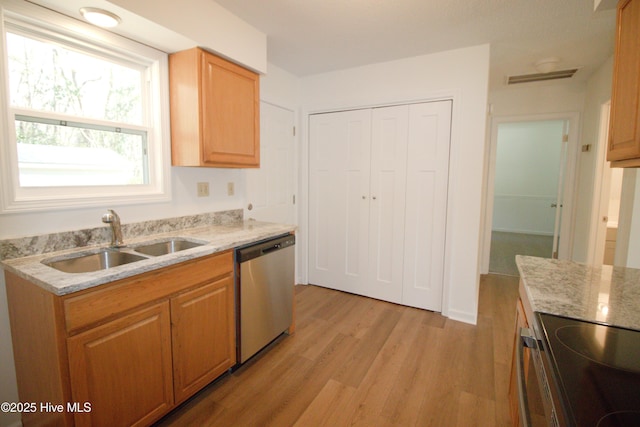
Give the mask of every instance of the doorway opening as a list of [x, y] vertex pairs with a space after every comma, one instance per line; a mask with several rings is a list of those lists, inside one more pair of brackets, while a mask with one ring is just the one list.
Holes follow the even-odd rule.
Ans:
[[493, 181], [489, 185], [489, 196], [493, 206], [488, 218], [490, 230], [488, 269], [490, 273], [518, 276], [515, 260], [515, 255], [526, 255], [550, 258], [566, 258], [569, 252], [571, 227], [571, 213], [573, 161], [575, 151], [569, 141], [569, 130], [571, 118], [555, 117], [527, 120], [497, 120], [493, 127], [492, 143]]
[[595, 265], [605, 264], [614, 266], [622, 188], [623, 169], [610, 167], [610, 163], [606, 159], [610, 111], [610, 101], [602, 104], [600, 115], [599, 150], [599, 159], [595, 175], [592, 226], [589, 258], [591, 263]]

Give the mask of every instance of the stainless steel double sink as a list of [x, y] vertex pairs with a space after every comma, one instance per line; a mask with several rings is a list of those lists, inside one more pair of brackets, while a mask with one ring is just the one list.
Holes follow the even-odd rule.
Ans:
[[42, 263], [57, 270], [69, 273], [85, 273], [102, 270], [143, 260], [153, 257], [165, 255], [205, 245], [205, 243], [195, 241], [184, 238], [177, 237], [158, 240], [148, 243], [143, 243], [129, 247], [117, 248], [102, 248], [85, 251], [68, 256], [51, 258], [43, 260]]

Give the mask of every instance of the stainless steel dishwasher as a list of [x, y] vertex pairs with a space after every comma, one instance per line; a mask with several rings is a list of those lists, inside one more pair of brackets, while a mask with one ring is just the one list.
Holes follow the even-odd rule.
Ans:
[[293, 293], [295, 282], [294, 274], [295, 268], [295, 235], [286, 235], [236, 249], [236, 259], [238, 276], [237, 287], [239, 318], [238, 331], [239, 335], [238, 360], [243, 363], [288, 329], [292, 322], [293, 310]]

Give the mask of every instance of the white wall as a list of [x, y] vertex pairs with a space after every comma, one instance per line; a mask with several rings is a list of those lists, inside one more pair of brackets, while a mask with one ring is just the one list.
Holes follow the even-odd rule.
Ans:
[[587, 152], [581, 152], [579, 168], [577, 179], [577, 193], [579, 197], [576, 209], [573, 260], [581, 262], [590, 262], [590, 239], [595, 239], [595, 235], [592, 231], [593, 223], [597, 217], [594, 213], [593, 207], [594, 193], [597, 163], [601, 157], [599, 152], [607, 148], [599, 146], [601, 106], [611, 98], [611, 89], [613, 77], [613, 57], [609, 57], [594, 74], [587, 84], [582, 124], [582, 134], [581, 145], [591, 145], [592, 149]]
[[[434, 99], [453, 98], [453, 113], [446, 257], [444, 314], [454, 319], [475, 323], [477, 315], [479, 275], [478, 264], [484, 146], [489, 64], [489, 44], [376, 64], [307, 77], [301, 79], [304, 121], [302, 177], [308, 175], [308, 139], [306, 129], [306, 119], [309, 113], [324, 111]], [[301, 184], [302, 188], [308, 188], [306, 179]]]
[[292, 74], [272, 64], [268, 64], [267, 73], [266, 75], [261, 76], [260, 87], [260, 96], [261, 100], [271, 103], [275, 105], [295, 111], [299, 110], [301, 104], [300, 83], [300, 79]]
[[[164, 37], [168, 30], [193, 42], [190, 46], [183, 47], [184, 49], [196, 46], [203, 47], [260, 73], [265, 73], [267, 66], [267, 39], [266, 35], [231, 13], [215, 2], [210, 0], [107, 0], [111, 3], [159, 26], [153, 27], [154, 34], [158, 30]], [[133, 38], [142, 41], [149, 43], [167, 52], [164, 46], [157, 46], [157, 42], [142, 26], [146, 23], [142, 21], [139, 29], [133, 29]], [[167, 40], [165, 44], [172, 44], [172, 40]], [[126, 19], [123, 19], [123, 25], [126, 25]]]
[[497, 90], [492, 90], [489, 94], [489, 102], [491, 106], [491, 117], [503, 117], [545, 115], [552, 113], [571, 112], [579, 112], [583, 109], [585, 97], [585, 85], [572, 83], [532, 83], [512, 86]]

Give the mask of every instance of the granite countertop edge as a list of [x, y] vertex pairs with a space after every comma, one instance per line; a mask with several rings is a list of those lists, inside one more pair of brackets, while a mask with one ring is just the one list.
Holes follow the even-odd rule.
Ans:
[[126, 241], [126, 250], [134, 249], [136, 246], [178, 237], [203, 243], [202, 246], [160, 256], [150, 256], [145, 259], [103, 270], [86, 273], [67, 273], [57, 270], [42, 263], [42, 260], [70, 258], [79, 253], [88, 252], [107, 247], [108, 245], [87, 246], [0, 261], [1, 266], [6, 270], [37, 285], [54, 294], [60, 296], [69, 294], [180, 263], [296, 231], [296, 225], [271, 223], [248, 220], [227, 224], [207, 226], [137, 237]]
[[528, 300], [534, 312], [544, 313], [613, 326], [640, 330], [640, 269], [608, 266], [596, 266], [565, 260], [560, 260], [518, 255], [516, 261]]

